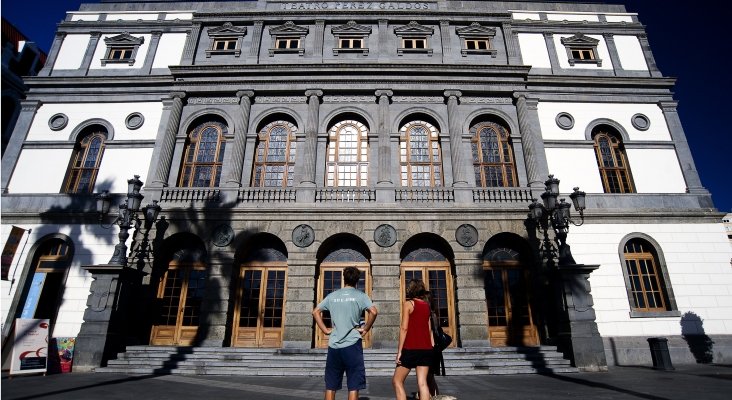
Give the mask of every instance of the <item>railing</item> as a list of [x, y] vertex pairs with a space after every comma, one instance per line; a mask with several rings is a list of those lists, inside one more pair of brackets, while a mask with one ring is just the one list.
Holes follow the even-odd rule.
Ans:
[[248, 188], [246, 189], [239, 189], [237, 196], [237, 203], [249, 203], [258, 202], [273, 203], [296, 202], [296, 190], [292, 189], [285, 189], [273, 188], [269, 189], [253, 188]]
[[503, 202], [512, 203], [530, 203], [532, 199], [531, 191], [529, 189], [515, 188], [482, 188], [478, 189], [473, 189], [473, 203], [499, 203]]
[[351, 188], [345, 189], [341, 188], [337, 189], [332, 188], [316, 189], [315, 202], [342, 202], [346, 203], [351, 202], [374, 202], [376, 199], [376, 194], [374, 190], [357, 188]]
[[454, 202], [455, 198], [453, 189], [445, 188], [396, 188], [396, 202]]
[[161, 202], [202, 202], [217, 203], [221, 201], [221, 193], [220, 189], [208, 188], [163, 188], [161, 195]]

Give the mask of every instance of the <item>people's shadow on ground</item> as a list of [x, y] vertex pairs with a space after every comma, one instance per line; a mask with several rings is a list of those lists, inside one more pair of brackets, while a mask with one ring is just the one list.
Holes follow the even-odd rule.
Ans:
[[698, 315], [690, 311], [683, 314], [680, 321], [682, 337], [687, 343], [691, 352], [695, 358], [697, 363], [713, 363], [713, 342], [711, 338], [705, 334], [703, 326], [703, 321]]

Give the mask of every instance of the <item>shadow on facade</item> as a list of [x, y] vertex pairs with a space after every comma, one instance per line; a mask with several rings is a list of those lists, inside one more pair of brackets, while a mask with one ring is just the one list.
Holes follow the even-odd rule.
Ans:
[[697, 363], [713, 363], [713, 352], [712, 348], [714, 343], [710, 337], [705, 334], [703, 326], [703, 321], [698, 315], [690, 311], [683, 314], [680, 321], [682, 337], [686, 342]]

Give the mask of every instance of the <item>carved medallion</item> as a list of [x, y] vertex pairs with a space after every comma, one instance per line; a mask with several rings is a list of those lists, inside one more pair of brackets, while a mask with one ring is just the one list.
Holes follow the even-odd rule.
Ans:
[[388, 224], [383, 224], [374, 229], [374, 242], [381, 247], [390, 247], [396, 243], [397, 237], [397, 233], [394, 227]]
[[475, 245], [478, 240], [478, 233], [477, 229], [473, 226], [469, 224], [462, 224], [457, 228], [455, 233], [457, 242], [464, 247], [471, 247]]
[[310, 246], [314, 241], [314, 230], [310, 226], [305, 224], [301, 224], [296, 227], [293, 231], [292, 236], [293, 243], [297, 246], [302, 248]]
[[223, 224], [215, 228], [212, 234], [212, 241], [215, 246], [220, 247], [228, 246], [232, 242], [234, 235], [234, 231], [229, 225]]

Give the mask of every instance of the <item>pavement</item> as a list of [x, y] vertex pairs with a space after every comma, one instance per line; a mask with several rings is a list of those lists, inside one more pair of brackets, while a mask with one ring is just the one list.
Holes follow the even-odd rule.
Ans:
[[[672, 371], [656, 370], [649, 367], [610, 367], [608, 372], [590, 372], [569, 374], [523, 375], [455, 376], [437, 376], [441, 393], [454, 396], [460, 400], [482, 400], [503, 399], [518, 400], [573, 399], [613, 400], [618, 399], [675, 400], [732, 400], [732, 365], [708, 364], [676, 365]], [[0, 397], [4, 400], [48, 399], [99, 400], [130, 399], [221, 400], [322, 399], [324, 386], [322, 378], [292, 377], [192, 376], [168, 375], [133, 375], [102, 373], [77, 373], [50, 375], [17, 375], [10, 378], [4, 372], [0, 387]], [[359, 400], [378, 400], [395, 399], [389, 376], [368, 378], [368, 387], [360, 392]], [[407, 387], [417, 389], [413, 372], [407, 379]], [[343, 400], [348, 397], [345, 389], [337, 392], [337, 400]]]

